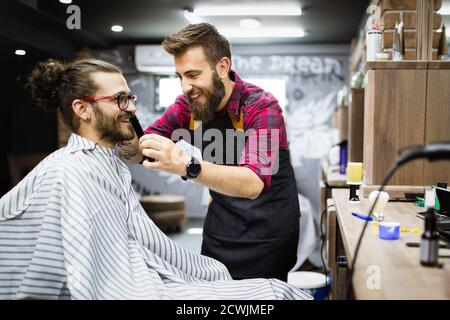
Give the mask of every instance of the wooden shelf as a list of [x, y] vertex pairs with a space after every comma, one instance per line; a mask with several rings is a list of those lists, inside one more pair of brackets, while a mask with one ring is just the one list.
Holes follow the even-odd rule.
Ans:
[[424, 70], [428, 68], [428, 63], [430, 62], [424, 61], [408, 61], [404, 60], [406, 61], [373, 61], [367, 62], [364, 68], [364, 71], [366, 74], [368, 70], [374, 70], [395, 69], [409, 69]]
[[450, 61], [430, 61], [429, 64], [428, 69], [439, 70], [446, 70], [450, 69]]
[[326, 159], [322, 159], [321, 162], [322, 173], [323, 181], [326, 183], [328, 187], [335, 188], [345, 187], [346, 189], [348, 186], [346, 182], [347, 182], [347, 175], [343, 174], [340, 174], [338, 165], [329, 165], [328, 161]]
[[441, 70], [446, 70], [450, 69], [450, 61], [420, 61], [416, 60], [414, 61], [410, 61], [404, 60], [406, 61], [371, 61], [366, 63], [364, 67], [364, 71], [366, 74], [368, 70], [373, 70], [396, 69], [411, 69], [422, 70], [426, 69]]

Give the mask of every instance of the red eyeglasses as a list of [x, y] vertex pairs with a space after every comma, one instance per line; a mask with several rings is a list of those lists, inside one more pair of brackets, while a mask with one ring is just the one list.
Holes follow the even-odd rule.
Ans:
[[118, 108], [122, 110], [126, 110], [128, 108], [130, 100], [136, 106], [137, 98], [136, 94], [132, 93], [129, 94], [125, 93], [120, 93], [118, 94], [114, 96], [89, 96], [81, 98], [80, 100], [86, 101], [93, 102], [101, 100], [114, 100], [117, 102]]

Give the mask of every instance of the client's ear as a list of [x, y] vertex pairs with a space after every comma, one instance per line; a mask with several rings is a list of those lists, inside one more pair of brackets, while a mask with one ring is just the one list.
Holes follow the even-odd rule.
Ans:
[[88, 108], [85, 102], [79, 99], [75, 99], [72, 103], [72, 107], [73, 111], [82, 121], [87, 121], [88, 123], [91, 119], [91, 108]]

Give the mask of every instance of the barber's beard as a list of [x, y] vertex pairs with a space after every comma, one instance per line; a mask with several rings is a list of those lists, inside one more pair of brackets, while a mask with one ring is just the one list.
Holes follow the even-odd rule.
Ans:
[[93, 108], [96, 120], [95, 127], [99, 135], [100, 139], [109, 141], [114, 144], [120, 141], [126, 140], [130, 140], [134, 138], [135, 134], [134, 130], [130, 122], [126, 123], [121, 121], [123, 121], [131, 118], [132, 114], [127, 112], [121, 112], [121, 115], [118, 117], [111, 117], [103, 113], [98, 106]]
[[[208, 122], [213, 119], [220, 106], [221, 101], [225, 95], [225, 88], [223, 83], [216, 72], [214, 72], [212, 78], [212, 92], [206, 89], [193, 88], [190, 93], [186, 94], [189, 106], [195, 120], [204, 122], [204, 123]], [[192, 100], [191, 95], [199, 92], [200, 91], [205, 98], [205, 103], [200, 103]]]

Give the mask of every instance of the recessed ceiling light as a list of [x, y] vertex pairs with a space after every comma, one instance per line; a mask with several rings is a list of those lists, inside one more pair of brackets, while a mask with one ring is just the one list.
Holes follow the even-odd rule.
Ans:
[[67, 4], [71, 4], [72, 2], [72, 0], [59, 0], [60, 3]]
[[112, 31], [115, 32], [121, 32], [123, 31], [123, 27], [120, 25], [113, 25], [111, 28]]
[[26, 53], [26, 51], [21, 49], [17, 49], [16, 51], [15, 49], [15, 54], [21, 56], [25, 55]]
[[240, 21], [240, 25], [243, 29], [244, 28], [250, 29], [257, 28], [261, 27], [261, 22], [257, 19], [251, 18], [247, 18], [245, 19], [241, 19]]
[[194, 9], [194, 14], [201, 16], [281, 16], [299, 16], [302, 14], [302, 10], [300, 6], [293, 4], [284, 4], [282, 3], [274, 5], [263, 5], [259, 3], [255, 3], [251, 4], [250, 3], [242, 5], [237, 4], [217, 5], [200, 5]]
[[189, 10], [185, 9], [184, 12], [184, 17], [188, 20], [190, 24], [196, 24], [205, 22], [204, 20], [200, 18], [200, 17]]

